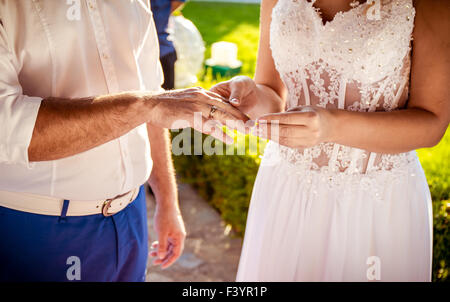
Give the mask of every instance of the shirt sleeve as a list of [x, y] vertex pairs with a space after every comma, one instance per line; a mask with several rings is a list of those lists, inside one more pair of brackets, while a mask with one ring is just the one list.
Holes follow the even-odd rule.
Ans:
[[16, 57], [9, 46], [7, 36], [3, 26], [0, 21], [0, 163], [19, 164], [24, 165], [31, 168], [28, 156], [28, 150], [42, 98], [23, 95], [18, 76], [20, 68]]
[[160, 91], [164, 89], [160, 88], [164, 81], [163, 73], [159, 57], [159, 47], [157, 34], [151, 11], [149, 9], [145, 27], [143, 28], [144, 40], [142, 47], [138, 50], [138, 62], [141, 75], [140, 77], [142, 82], [141, 85], [144, 90], [155, 91]]

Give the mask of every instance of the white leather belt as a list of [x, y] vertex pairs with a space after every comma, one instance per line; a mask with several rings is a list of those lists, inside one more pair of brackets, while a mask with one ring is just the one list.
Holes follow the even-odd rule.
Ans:
[[[0, 206], [16, 210], [37, 214], [56, 216], [60, 216], [62, 211], [64, 200], [56, 198], [32, 194], [27, 193], [23, 193], [0, 191]], [[84, 201], [70, 200], [66, 216], [83, 216], [97, 214], [102, 214], [105, 216], [110, 216], [122, 210], [136, 198], [139, 193], [139, 187], [126, 193], [110, 199], [93, 201]]]

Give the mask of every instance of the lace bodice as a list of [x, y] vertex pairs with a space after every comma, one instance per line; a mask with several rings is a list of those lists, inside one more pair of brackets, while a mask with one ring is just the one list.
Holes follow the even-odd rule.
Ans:
[[[336, 108], [357, 111], [390, 111], [404, 106], [407, 100], [409, 83], [411, 38], [414, 22], [415, 11], [411, 0], [382, 0], [378, 19], [369, 18], [366, 13], [369, 4], [357, 4], [348, 11], [337, 13], [333, 20], [323, 24], [320, 12], [314, 6], [314, 1], [298, 0], [279, 0], [272, 12], [272, 21], [270, 31], [270, 43], [275, 65], [288, 91], [287, 108], [304, 105], [315, 105], [327, 108]], [[415, 152], [399, 154], [378, 154], [332, 143], [323, 143], [311, 148], [301, 149], [292, 149], [270, 142], [266, 149], [266, 156], [278, 152], [284, 160], [294, 165], [298, 168], [347, 174], [356, 174], [380, 170], [391, 170], [402, 167], [414, 160]]]

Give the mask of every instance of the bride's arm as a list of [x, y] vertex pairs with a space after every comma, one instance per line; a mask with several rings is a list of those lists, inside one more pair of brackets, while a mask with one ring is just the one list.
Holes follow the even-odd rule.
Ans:
[[422, 1], [415, 2], [416, 11], [411, 78], [411, 88], [407, 108], [391, 112], [379, 112], [367, 113], [342, 110], [329, 110], [318, 108], [310, 108], [311, 112], [295, 112], [266, 116], [261, 119], [270, 121], [278, 119], [281, 125], [277, 136], [264, 129], [262, 123], [259, 132], [262, 136], [277, 140], [282, 144], [294, 147], [308, 146], [327, 141], [381, 153], [391, 153], [404, 152], [419, 148], [435, 146], [440, 140], [448, 127], [450, 118], [450, 10], [446, 1]]
[[279, 112], [284, 110], [286, 94], [286, 89], [275, 66], [275, 65], [270, 47], [270, 28], [272, 11], [278, 0], [263, 0], [261, 4], [260, 21], [260, 36], [254, 81], [258, 89], [258, 94], [260, 102], [264, 102], [266, 98], [268, 104], [267, 108], [270, 109], [274, 108]]
[[286, 90], [278, 72], [275, 67], [270, 47], [270, 29], [272, 9], [276, 4], [278, 0], [262, 0], [260, 15], [260, 36], [254, 81], [250, 78], [245, 76], [239, 76], [225, 82], [220, 83], [211, 88], [212, 91], [220, 94], [229, 100], [231, 104], [238, 108], [254, 120], [264, 114], [284, 111]]

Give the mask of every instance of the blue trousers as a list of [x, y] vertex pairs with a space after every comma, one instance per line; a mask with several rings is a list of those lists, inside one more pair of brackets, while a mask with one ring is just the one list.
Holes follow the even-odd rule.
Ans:
[[[142, 185], [139, 194], [135, 200], [120, 212], [108, 217], [99, 214], [84, 216], [65, 216], [65, 208], [60, 216], [51, 216], [28, 213], [0, 207], [0, 281], [145, 281], [145, 275], [148, 252], [148, 238], [145, 191]], [[70, 207], [70, 201], [64, 203]]]

